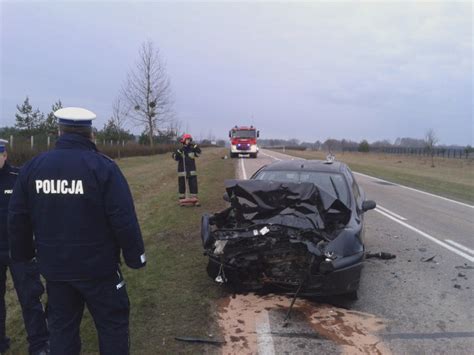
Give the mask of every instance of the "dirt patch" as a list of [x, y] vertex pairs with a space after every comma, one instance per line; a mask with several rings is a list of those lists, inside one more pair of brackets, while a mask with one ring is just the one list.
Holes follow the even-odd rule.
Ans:
[[[390, 352], [382, 343], [376, 334], [385, 327], [382, 320], [370, 314], [345, 309], [325, 304], [314, 303], [303, 299], [298, 299], [295, 304], [295, 311], [304, 315], [303, 321], [308, 323], [315, 333], [341, 346], [341, 350], [346, 354], [389, 354]], [[258, 353], [259, 336], [256, 328], [264, 321], [267, 313], [277, 309], [280, 314], [290, 306], [291, 298], [286, 296], [274, 295], [260, 296], [252, 294], [232, 296], [219, 301], [218, 311], [219, 317], [218, 322], [226, 341], [222, 349], [222, 354], [254, 354]]]

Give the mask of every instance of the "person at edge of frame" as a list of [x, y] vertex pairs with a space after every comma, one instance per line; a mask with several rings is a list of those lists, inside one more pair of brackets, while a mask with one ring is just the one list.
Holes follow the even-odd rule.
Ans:
[[52, 355], [76, 355], [81, 353], [80, 325], [85, 304], [92, 316], [98, 333], [100, 355], [116, 355], [129, 354], [129, 316], [130, 304], [123, 277], [119, 267], [121, 253], [128, 267], [135, 269], [143, 268], [146, 263], [143, 241], [130, 190], [126, 180], [113, 160], [98, 151], [93, 141], [92, 121], [97, 116], [92, 112], [83, 108], [67, 107], [54, 112], [58, 120], [59, 136], [55, 148], [32, 159], [21, 169], [9, 204], [8, 223], [12, 259], [16, 261], [29, 260], [36, 255], [41, 273], [46, 280], [48, 299], [47, 315], [50, 334], [50, 351]]
[[[178, 162], [178, 197], [181, 203], [190, 203], [199, 206], [198, 193], [198, 183], [195, 159], [201, 154], [201, 150], [198, 145], [193, 143], [193, 137], [189, 134], [183, 134], [180, 140], [182, 146], [175, 151], [172, 155], [173, 159]], [[189, 188], [188, 193], [186, 197], [186, 181]]]
[[35, 259], [28, 260], [20, 262], [11, 262], [9, 255], [9, 245], [7, 231], [7, 214], [9, 201], [16, 181], [18, 176], [19, 169], [10, 165], [8, 161], [7, 147], [8, 141], [0, 139], [0, 353], [5, 353], [10, 347], [10, 340], [6, 335], [6, 306], [5, 301], [7, 274], [7, 269], [9, 269], [20, 305], [27, 335], [29, 354], [36, 355], [45, 355], [49, 353], [49, 336], [45, 313], [41, 301], [41, 297], [44, 292], [44, 287], [41, 281], [37, 263]]

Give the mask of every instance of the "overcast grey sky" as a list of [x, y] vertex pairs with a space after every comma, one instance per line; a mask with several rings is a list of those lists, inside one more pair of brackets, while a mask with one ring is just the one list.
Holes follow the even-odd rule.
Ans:
[[111, 113], [111, 106], [137, 56], [141, 43], [149, 38], [158, 45], [166, 62], [174, 94], [176, 115], [194, 135], [205, 137], [211, 132], [218, 137], [226, 137], [229, 128], [236, 124], [254, 124], [260, 129], [262, 138], [295, 138], [312, 142], [330, 137], [358, 140], [394, 139], [399, 136], [422, 137], [428, 128], [434, 128], [443, 144], [473, 144], [473, 69], [472, 2], [414, 2], [410, 1], [279, 3], [234, 3], [98, 1], [65, 1], [61, 2], [1, 1], [1, 59], [0, 126], [14, 124], [15, 105], [29, 95], [32, 105], [47, 113], [52, 103], [60, 97], [65, 106], [83, 106], [98, 113], [97, 127], [101, 127]]

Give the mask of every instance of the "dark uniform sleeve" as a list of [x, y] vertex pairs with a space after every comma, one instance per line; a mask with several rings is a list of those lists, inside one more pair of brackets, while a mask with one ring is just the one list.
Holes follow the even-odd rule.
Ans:
[[197, 158], [201, 153], [201, 150], [199, 146], [198, 145], [194, 145], [193, 148], [193, 150]]
[[15, 184], [11, 198], [10, 197], [8, 216], [8, 231], [10, 247], [10, 256], [13, 262], [28, 261], [35, 257], [35, 250], [34, 246], [32, 225], [29, 212], [28, 203], [27, 185], [24, 179], [24, 175], [20, 172], [19, 176]]
[[144, 245], [136, 214], [132, 197], [127, 181], [116, 164], [112, 162], [107, 181], [104, 188], [105, 211], [110, 225], [121, 249], [126, 264], [131, 268], [137, 269], [145, 266], [146, 260], [144, 249]]
[[180, 149], [176, 149], [175, 152], [172, 153], [172, 158], [177, 161], [180, 161], [181, 160], [183, 155], [183, 151]]

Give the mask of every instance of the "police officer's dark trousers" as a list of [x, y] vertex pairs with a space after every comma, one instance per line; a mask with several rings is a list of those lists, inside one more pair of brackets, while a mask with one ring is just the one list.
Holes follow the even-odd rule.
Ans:
[[79, 328], [85, 304], [92, 316], [98, 332], [100, 352], [101, 355], [116, 355], [129, 354], [129, 301], [124, 281], [119, 271], [108, 277], [99, 279], [72, 281], [47, 281], [48, 305], [48, 323], [51, 333], [50, 337], [51, 355], [75, 355], [81, 352], [81, 342]]
[[46, 348], [49, 336], [44, 312], [40, 298], [44, 291], [39, 274], [37, 262], [19, 262], [8, 264], [0, 264], [0, 352], [6, 351], [9, 341], [6, 337], [5, 323], [6, 317], [5, 297], [7, 272], [7, 268], [9, 268], [16, 291], [21, 307], [29, 345], [29, 352], [33, 354]]

